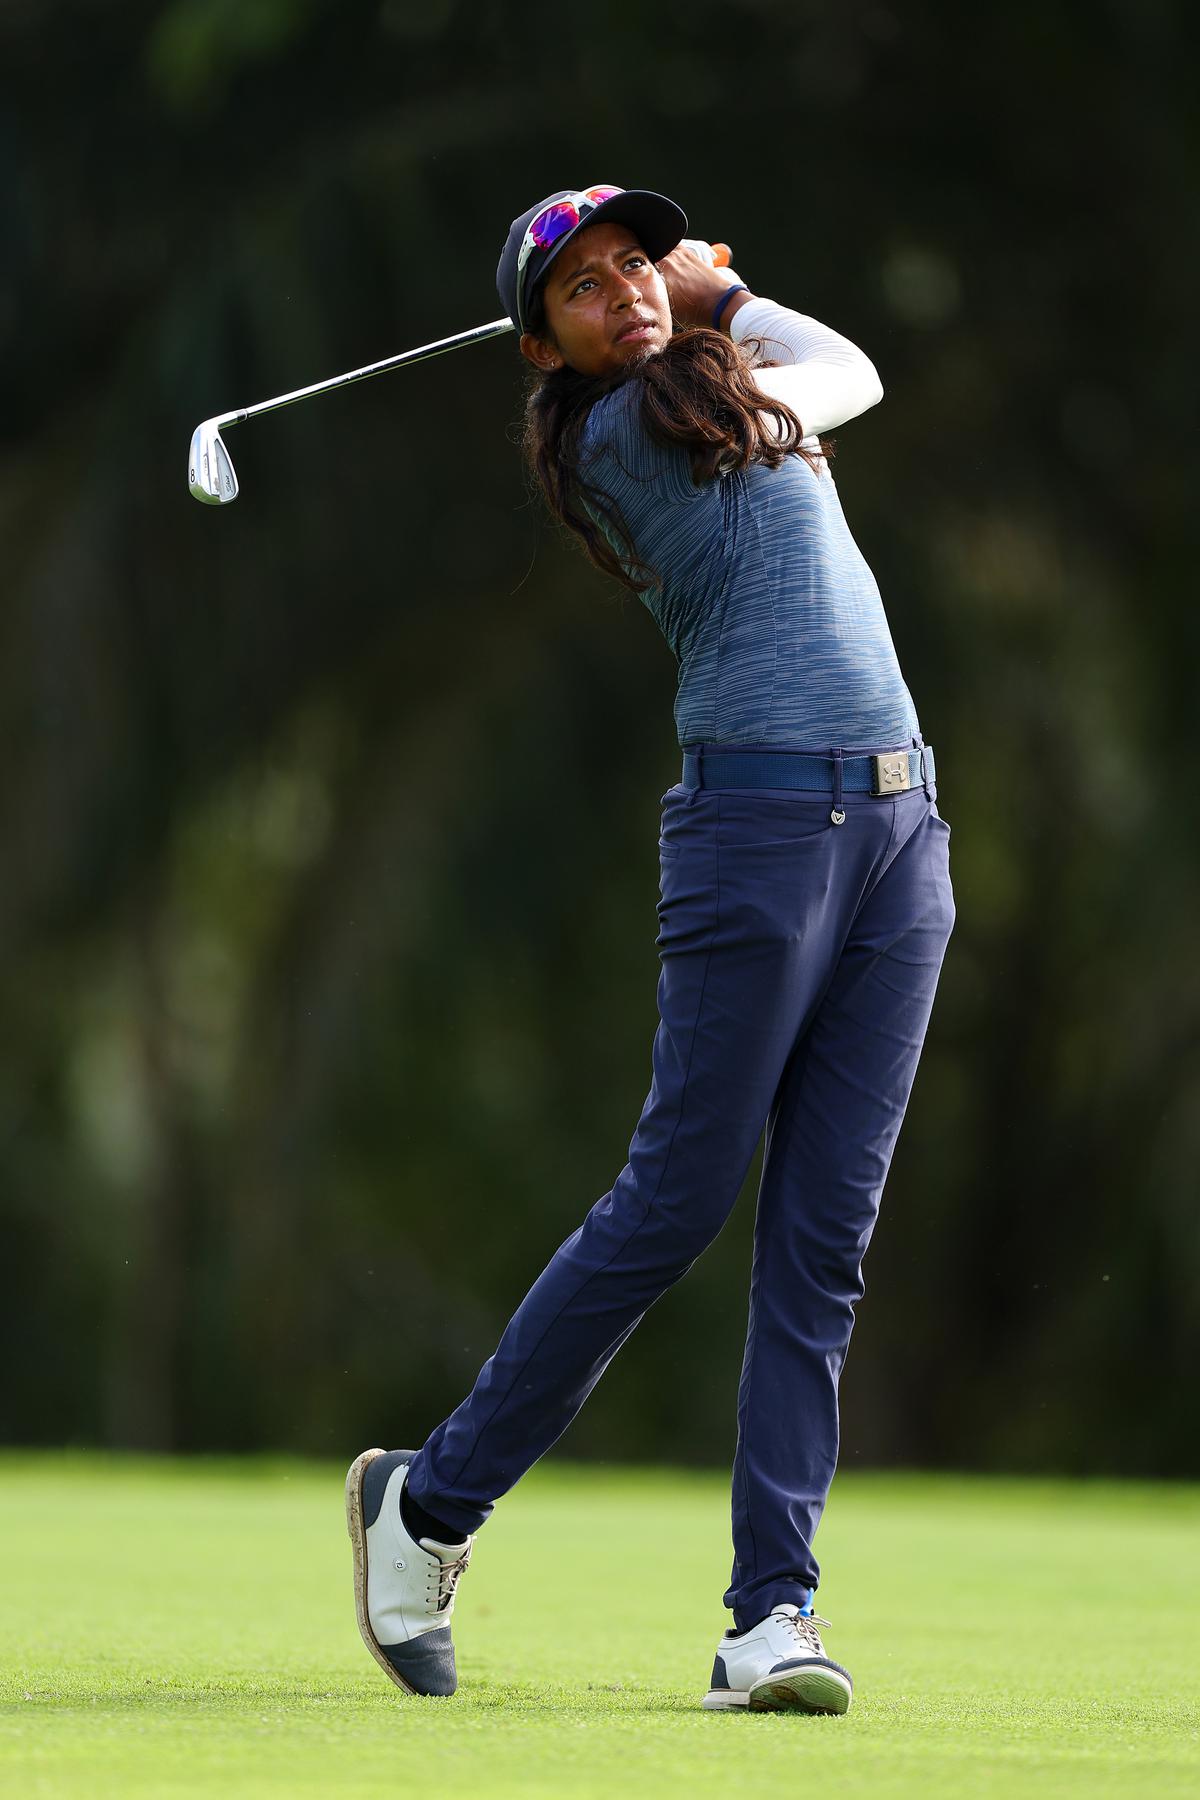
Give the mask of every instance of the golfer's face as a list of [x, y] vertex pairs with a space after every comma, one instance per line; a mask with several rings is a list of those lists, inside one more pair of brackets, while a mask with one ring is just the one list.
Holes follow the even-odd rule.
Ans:
[[650, 261], [629, 226], [605, 221], [579, 232], [552, 265], [543, 289], [546, 319], [553, 334], [560, 360], [587, 375], [610, 373], [631, 361], [662, 350], [671, 335], [671, 314], [666, 286], [656, 266]]

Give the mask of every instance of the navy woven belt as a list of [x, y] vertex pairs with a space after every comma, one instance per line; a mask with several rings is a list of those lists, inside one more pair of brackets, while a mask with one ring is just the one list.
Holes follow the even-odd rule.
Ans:
[[[684, 751], [682, 785], [687, 788], [791, 788], [834, 792], [834, 756], [777, 750], [745, 750], [722, 747], [711, 749]], [[846, 792], [868, 792], [881, 796], [903, 792], [935, 780], [935, 760], [931, 745], [922, 748], [843, 756], [841, 788]]]

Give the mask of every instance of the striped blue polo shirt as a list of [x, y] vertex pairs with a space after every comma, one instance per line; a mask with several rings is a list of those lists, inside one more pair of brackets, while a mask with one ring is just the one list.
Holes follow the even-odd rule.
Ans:
[[900, 746], [920, 732], [915, 706], [902, 676], [877, 583], [848, 527], [829, 465], [820, 457], [818, 475], [795, 454], [773, 470], [759, 463], [694, 486], [687, 450], [653, 443], [640, 421], [640, 383], [632, 378], [596, 403], [581, 435], [581, 474], [616, 504], [642, 559], [663, 577], [663, 587], [643, 590], [640, 597], [657, 622], [678, 662], [678, 688], [674, 711], [679, 742], [770, 745], [813, 748]]

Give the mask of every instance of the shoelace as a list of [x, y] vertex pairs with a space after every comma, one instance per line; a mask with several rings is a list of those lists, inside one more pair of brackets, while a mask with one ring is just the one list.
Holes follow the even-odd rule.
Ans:
[[468, 1543], [461, 1556], [449, 1561], [440, 1561], [437, 1582], [437, 1593], [434, 1610], [444, 1610], [452, 1603], [457, 1583], [469, 1563], [473, 1548], [473, 1540]]
[[798, 1639], [805, 1649], [824, 1657], [824, 1648], [817, 1629], [818, 1625], [830, 1628], [831, 1622], [816, 1614], [808, 1615], [780, 1614], [781, 1618]]

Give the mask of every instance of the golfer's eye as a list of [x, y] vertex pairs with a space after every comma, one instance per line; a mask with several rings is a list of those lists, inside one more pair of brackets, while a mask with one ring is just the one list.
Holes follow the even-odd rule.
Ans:
[[[624, 270], [638, 269], [646, 267], [647, 259], [640, 253], [627, 258], [622, 266]], [[596, 285], [594, 277], [587, 276], [581, 279], [571, 291], [568, 297], [572, 300], [590, 286]]]

